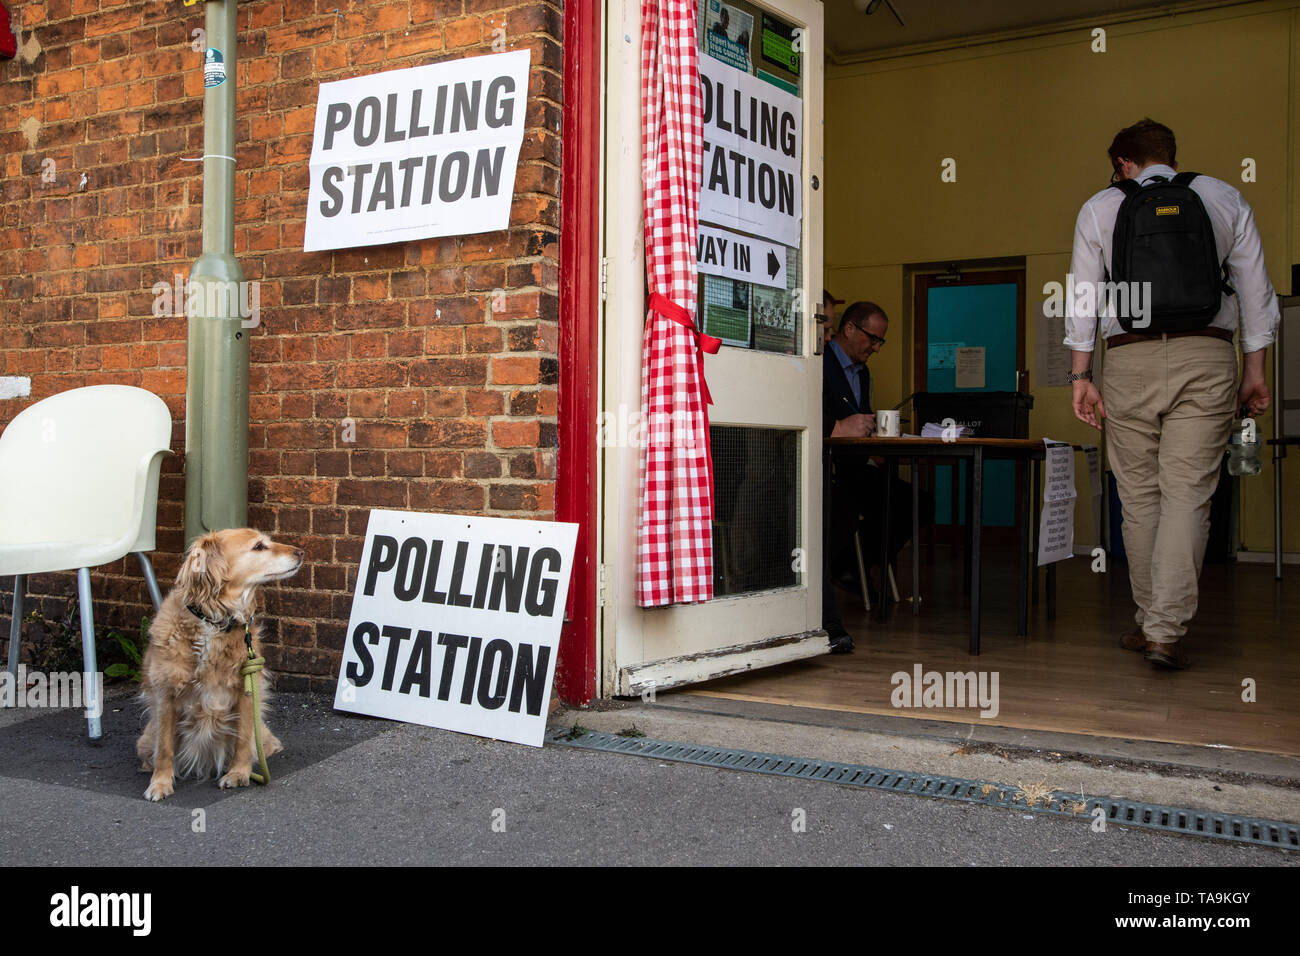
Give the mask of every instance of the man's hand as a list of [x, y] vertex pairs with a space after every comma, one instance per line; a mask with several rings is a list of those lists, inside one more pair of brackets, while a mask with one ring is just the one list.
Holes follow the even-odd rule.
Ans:
[[875, 418], [874, 414], [856, 414], [837, 420], [832, 430], [831, 437], [869, 437], [875, 429]]
[[1265, 382], [1264, 369], [1265, 350], [1261, 349], [1254, 352], [1246, 353], [1243, 357], [1243, 375], [1238, 394], [1238, 408], [1246, 404], [1251, 415], [1258, 415], [1268, 409], [1270, 402], [1270, 393]]
[[1238, 392], [1238, 407], [1246, 405], [1252, 416], [1261, 414], [1268, 409], [1270, 402], [1270, 392], [1262, 377], [1256, 378], [1244, 377]]
[[1105, 411], [1101, 396], [1097, 388], [1090, 380], [1080, 380], [1073, 383], [1073, 407], [1076, 418], [1098, 429], [1102, 427], [1100, 421], [1105, 418]]

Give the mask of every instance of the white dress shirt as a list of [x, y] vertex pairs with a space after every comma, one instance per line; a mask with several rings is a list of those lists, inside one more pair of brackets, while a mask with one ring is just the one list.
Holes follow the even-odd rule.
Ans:
[[[1237, 332], [1240, 308], [1242, 352], [1254, 352], [1274, 343], [1280, 316], [1277, 298], [1266, 271], [1261, 240], [1250, 208], [1238, 190], [1223, 181], [1199, 174], [1189, 185], [1200, 197], [1212, 223], [1219, 261], [1227, 260], [1228, 279], [1238, 296], [1223, 296], [1221, 307], [1210, 326]], [[1072, 253], [1071, 271], [1076, 290], [1086, 281], [1099, 290], [1111, 265], [1114, 225], [1125, 195], [1119, 188], [1107, 187], [1086, 201], [1078, 215]], [[1090, 308], [1086, 298], [1066, 310], [1064, 345], [1075, 351], [1093, 351], [1098, 308]], [[1104, 302], [1096, 303], [1100, 307], [1103, 338], [1125, 332]], [[1177, 172], [1165, 164], [1151, 164], [1136, 176], [1139, 184], [1156, 175], [1172, 180]]]

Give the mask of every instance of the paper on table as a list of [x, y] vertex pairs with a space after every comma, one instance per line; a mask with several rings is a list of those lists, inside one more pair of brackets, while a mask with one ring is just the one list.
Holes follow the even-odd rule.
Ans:
[[948, 437], [955, 438], [970, 437], [973, 431], [967, 426], [956, 426], [948, 430], [941, 423], [924, 423], [920, 437], [927, 438], [944, 438]]

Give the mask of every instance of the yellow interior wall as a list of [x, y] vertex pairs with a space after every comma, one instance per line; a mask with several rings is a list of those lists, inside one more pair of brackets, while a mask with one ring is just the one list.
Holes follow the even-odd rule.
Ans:
[[[1238, 187], [1254, 209], [1274, 287], [1289, 292], [1291, 262], [1300, 261], [1300, 221], [1295, 167], [1300, 156], [1300, 97], [1295, 88], [1300, 49], [1299, 1], [1254, 4], [1107, 27], [1106, 53], [1093, 52], [1091, 29], [828, 69], [826, 78], [825, 253], [827, 286], [841, 299], [873, 298], [890, 312], [890, 345], [870, 362], [879, 406], [888, 407], [911, 390], [910, 303], [903, 270], [906, 264], [1023, 256], [1026, 266], [1026, 352], [1035, 402], [1029, 433], [1079, 443], [1096, 442], [1098, 434], [1073, 418], [1068, 387], [1043, 388], [1036, 380], [1036, 317], [1046, 281], [1065, 281], [1077, 210], [1111, 175], [1105, 150], [1117, 130], [1149, 115], [1176, 131], [1179, 167], [1217, 176]], [[1271, 550], [1273, 539], [1273, 477], [1266, 450], [1262, 475], [1241, 479], [1241, 542], [1251, 550]], [[1091, 507], [1080, 455], [1076, 542], [1092, 541]], [[1300, 551], [1300, 508], [1284, 509], [1286, 549]], [[1300, 463], [1294, 455], [1285, 473], [1284, 496], [1300, 501]], [[1241, 182], [1242, 159], [1256, 160], [1257, 181]], [[956, 182], [941, 182], [943, 159], [956, 160]], [[1272, 436], [1272, 414], [1259, 417], [1260, 434]]]

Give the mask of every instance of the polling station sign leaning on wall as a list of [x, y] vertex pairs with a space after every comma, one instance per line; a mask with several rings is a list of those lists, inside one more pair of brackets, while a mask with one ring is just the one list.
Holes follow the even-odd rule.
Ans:
[[400, 720], [538, 746], [542, 745], [577, 532], [577, 524], [378, 510], [371, 510], [335, 698], [336, 709]]
[[304, 251], [316, 251], [507, 229], [517, 166], [524, 130], [530, 51], [521, 50], [369, 75], [320, 85], [314, 131]]

